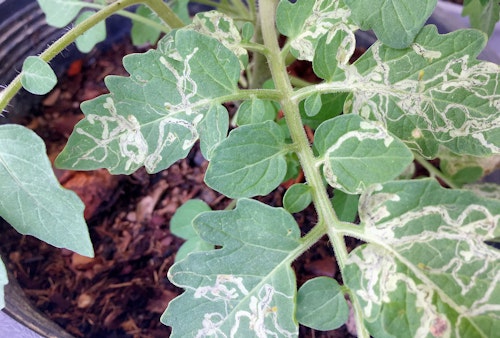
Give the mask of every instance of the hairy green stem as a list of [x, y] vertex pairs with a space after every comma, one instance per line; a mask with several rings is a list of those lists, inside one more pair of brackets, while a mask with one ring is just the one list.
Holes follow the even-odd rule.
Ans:
[[290, 76], [290, 80], [291, 84], [295, 87], [299, 87], [300, 88], [310, 86], [314, 84], [301, 78], [293, 76]]
[[[342, 231], [335, 227], [343, 225], [335, 213], [323, 183], [320, 171], [315, 165], [316, 161], [302, 123], [297, 101], [292, 100], [293, 90], [286, 69], [285, 58], [281, 53], [278, 43], [275, 22], [277, 0], [260, 1], [259, 8], [264, 43], [269, 49], [268, 61], [276, 89], [282, 92], [283, 97], [281, 104], [292, 140], [296, 147], [298, 155], [306, 180], [312, 189], [312, 197], [319, 219], [318, 224], [310, 231], [314, 233], [324, 231], [323, 227], [326, 226], [326, 231], [334, 248], [336, 259], [340, 269], [343, 273], [348, 254]], [[359, 337], [369, 337], [362, 320], [362, 307], [354, 296], [352, 302], [356, 314], [355, 317]]]
[[163, 0], [142, 0], [140, 1], [134, 0], [139, 3], [141, 2], [148, 6], [152, 10], [157, 14], [160, 19], [172, 29], [181, 28], [185, 25], [180, 18], [173, 11]]
[[[143, 3], [152, 9], [164, 21], [172, 28], [179, 28], [183, 26], [182, 22], [168, 6], [160, 0], [121, 0], [113, 3], [99, 11], [71, 29], [44, 51], [39, 57], [45, 61], [48, 62], [70, 45], [80, 36], [98, 23], [103, 21], [110, 16], [121, 10], [134, 4]], [[22, 87], [21, 80], [22, 72], [0, 93], [0, 111], [3, 111], [7, 105], [14, 96]]]
[[242, 47], [249, 51], [254, 52], [261, 53], [259, 54], [267, 55], [269, 52], [267, 48], [263, 45], [259, 43], [249, 42], [241, 42], [240, 45]]
[[[167, 33], [171, 30], [169, 27], [155, 21], [129, 11], [125, 10], [120, 10], [115, 13], [116, 14], [144, 24], [156, 29], [162, 32]], [[92, 9], [101, 10], [107, 7], [107, 5], [98, 4], [98, 3], [83, 2], [86, 8]]]
[[453, 189], [459, 189], [460, 187], [455, 184], [451, 179], [444, 174], [437, 168], [426, 160], [426, 159], [419, 155], [415, 153], [414, 154], [415, 160], [426, 169], [429, 173], [431, 177], [438, 178], [443, 182], [449, 187]]
[[347, 256], [347, 251], [343, 237], [335, 229], [335, 224], [340, 223], [338, 218], [334, 211], [323, 184], [321, 173], [315, 165], [316, 161], [302, 123], [299, 111], [298, 104], [291, 99], [293, 95], [293, 91], [280, 50], [277, 39], [274, 17], [275, 17], [276, 1], [265, 1], [260, 3], [260, 12], [262, 23], [262, 30], [264, 43], [270, 50], [268, 61], [273, 79], [277, 90], [281, 91], [283, 97], [281, 104], [290, 133], [292, 139], [296, 147], [298, 156], [306, 179], [308, 183], [312, 188], [313, 200], [318, 213], [319, 223], [323, 223], [327, 224], [328, 234], [334, 247], [338, 263], [341, 269], [344, 267]]
[[[265, 81], [271, 77], [267, 64], [267, 55], [269, 51], [266, 49], [253, 54], [253, 59], [250, 66], [250, 71], [251, 77], [248, 79], [249, 83], [249, 88], [258, 88], [262, 86]], [[254, 44], [257, 45], [263, 44], [261, 27], [261, 23], [258, 12], [254, 12], [254, 16], [256, 19], [254, 22], [255, 31], [254, 38]], [[256, 8], [254, 3], [253, 10], [257, 9]]]
[[195, 0], [190, 2], [195, 3], [197, 3], [203, 5], [209, 6], [215, 8], [221, 12], [228, 14], [233, 14], [230, 16], [233, 16], [239, 12], [235, 11], [233, 7], [228, 4], [219, 3], [219, 2], [212, 0]]
[[[273, 89], [242, 89], [233, 94], [222, 96], [216, 99], [221, 103], [248, 99], [249, 97], [261, 99], [266, 100], [278, 101], [282, 99], [282, 93], [277, 90]], [[201, 105], [205, 104], [203, 101]]]

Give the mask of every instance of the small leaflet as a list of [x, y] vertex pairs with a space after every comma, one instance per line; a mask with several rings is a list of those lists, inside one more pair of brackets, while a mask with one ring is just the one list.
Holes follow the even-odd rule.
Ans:
[[161, 319], [164, 324], [172, 327], [172, 337], [298, 337], [298, 326], [294, 317], [296, 285], [295, 277], [290, 265], [292, 251], [301, 245], [299, 228], [293, 217], [282, 208], [274, 208], [254, 200], [240, 199], [234, 210], [203, 213], [195, 219], [194, 225], [203, 239], [222, 248], [216, 250], [199, 253], [193, 253], [174, 265], [169, 271], [169, 279], [176, 285], [186, 290], [182, 295], [171, 301]]
[[352, 12], [351, 18], [364, 30], [372, 29], [380, 41], [386, 45], [395, 48], [406, 48], [412, 43], [415, 37], [432, 13], [438, 1], [436, 0], [344, 0]]
[[260, 123], [266, 121], [275, 120], [277, 112], [272, 102], [254, 98], [252, 99], [243, 101], [238, 108], [235, 119], [237, 125], [240, 126], [247, 124]]
[[[500, 201], [479, 197], [470, 191], [444, 189], [433, 179], [418, 180], [392, 182], [372, 187], [361, 196], [359, 212], [366, 239], [371, 243], [351, 251], [343, 276], [346, 285], [352, 289], [362, 307], [366, 325], [372, 336], [397, 336], [402, 331], [413, 337], [494, 337], [500, 328], [500, 251], [484, 242], [500, 236]], [[388, 319], [392, 325], [386, 325]]]
[[287, 172], [287, 165], [285, 156], [289, 151], [285, 143], [285, 134], [279, 125], [273, 121], [266, 121], [261, 123], [245, 125], [233, 130], [226, 139], [219, 144], [214, 151], [205, 175], [205, 181], [208, 186], [230, 198], [252, 197], [258, 195], [267, 195], [281, 183]]
[[351, 11], [342, 0], [319, 0], [315, 1], [298, 1], [294, 3], [287, 1], [280, 1], [277, 10], [277, 26], [279, 31], [290, 39], [292, 54], [299, 59], [311, 61], [313, 60], [317, 44], [322, 37], [326, 35], [328, 44], [337, 34], [344, 33], [341, 46], [344, 47], [342, 52], [336, 52], [345, 54], [344, 59], [348, 60], [354, 51], [355, 45], [355, 40], [354, 31], [358, 29], [351, 18]]
[[471, 27], [482, 30], [484, 32], [490, 37], [494, 31], [495, 27], [498, 22], [500, 18], [500, 3], [496, 0], [464, 0], [463, 7], [462, 16], [469, 16]]
[[37, 0], [40, 7], [46, 16], [47, 23], [55, 27], [61, 28], [67, 25], [77, 16], [81, 9], [85, 7], [85, 2], [81, 1], [55, 0]]
[[57, 77], [49, 64], [39, 57], [37, 56], [28, 56], [25, 60], [22, 67], [22, 72], [21, 83], [24, 88], [31, 93], [39, 95], [44, 95], [51, 91], [57, 83]]
[[[156, 28], [136, 20], [132, 20], [131, 37], [133, 45], [140, 46], [146, 44], [154, 45], [158, 40], [160, 36], [161, 32]], [[161, 24], [161, 19], [150, 8], [145, 5], [139, 5], [136, 9], [135, 13], [140, 16], [156, 22]]]
[[[87, 53], [91, 51], [97, 43], [104, 41], [106, 38], [106, 26], [104, 21], [101, 21], [89, 29], [81, 35], [77, 37], [75, 42], [77, 47], [79, 51], [83, 53]], [[79, 24], [97, 12], [90, 11], [84, 11], [75, 19], [75, 25]]]
[[283, 197], [283, 205], [286, 210], [291, 213], [296, 213], [301, 211], [308, 207], [312, 201], [311, 188], [306, 184], [300, 183], [296, 183], [289, 187], [285, 193]]
[[211, 244], [204, 241], [199, 237], [192, 224], [194, 219], [203, 212], [209, 211], [212, 209], [204, 202], [197, 199], [193, 199], [188, 201], [178, 208], [175, 213], [170, 222], [170, 230], [172, 234], [186, 240], [178, 250], [175, 256], [175, 262], [179, 261], [187, 256], [190, 252], [206, 251], [211, 250], [214, 248]]
[[339, 116], [324, 122], [319, 126], [315, 134], [314, 144], [320, 155], [319, 161], [323, 166], [323, 173], [326, 180], [331, 186], [350, 194], [359, 194], [372, 184], [385, 182], [395, 178], [404, 171], [413, 160], [413, 156], [410, 150], [399, 140], [387, 132], [384, 127], [364, 120], [357, 115], [350, 114]]
[[302, 285], [298, 291], [297, 298], [297, 320], [303, 325], [322, 331], [333, 330], [339, 327], [347, 321], [349, 313], [349, 308], [341, 288], [337, 281], [332, 278], [323, 276], [311, 279]]
[[248, 61], [248, 55], [247, 50], [240, 45], [242, 38], [239, 30], [232, 18], [218, 11], [210, 11], [206, 12], [202, 12], [195, 15], [191, 25], [187, 26], [186, 28], [195, 30], [202, 34], [215, 38], [222, 44], [236, 55], [240, 61], [241, 68], [244, 69]]

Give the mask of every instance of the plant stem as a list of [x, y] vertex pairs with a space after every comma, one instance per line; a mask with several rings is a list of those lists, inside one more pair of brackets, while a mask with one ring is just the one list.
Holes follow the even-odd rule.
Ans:
[[301, 87], [299, 88], [310, 86], [314, 84], [312, 83], [307, 81], [301, 78], [293, 76], [290, 76], [290, 78], [291, 84], [295, 86], [296, 87]]
[[[167, 33], [172, 30], [169, 27], [155, 21], [129, 11], [124, 10], [120, 10], [115, 13], [116, 14], [144, 24], [156, 29], [162, 32]], [[92, 9], [101, 10], [108, 6], [96, 3], [85, 2], [85, 7]]]
[[181, 28], [185, 25], [184, 24], [181, 19], [177, 16], [167, 4], [161, 0], [140, 0], [142, 1], [132, 0], [138, 3], [142, 2], [146, 5], [157, 14], [160, 19], [172, 29]]
[[[281, 104], [293, 143], [296, 147], [298, 155], [306, 180], [312, 189], [312, 197], [318, 216], [318, 223], [311, 231], [312, 235], [324, 230], [324, 225], [334, 249], [337, 262], [342, 273], [344, 269], [348, 255], [342, 231], [336, 228], [337, 225], [342, 226], [342, 222], [338, 218], [333, 208], [323, 184], [321, 173], [315, 165], [316, 161], [302, 123], [297, 102], [292, 100], [293, 90], [286, 69], [285, 61], [278, 44], [275, 23], [277, 0], [260, 1], [259, 10], [264, 44], [269, 48], [268, 61], [276, 89], [282, 92]], [[362, 321], [362, 309], [356, 297], [353, 297], [352, 303], [354, 308], [357, 329], [359, 337], [370, 337]]]
[[195, 0], [190, 2], [195, 3], [197, 3], [203, 5], [209, 6], [211, 7], [227, 14], [238, 14], [238, 12], [236, 11], [230, 6], [226, 4], [222, 4], [216, 1], [210, 0]]
[[[183, 26], [182, 22], [168, 6], [160, 0], [124, 0], [112, 3], [94, 14], [70, 30], [55, 42], [40, 55], [40, 58], [47, 62], [51, 60], [71, 44], [81, 35], [100, 22], [119, 11], [129, 6], [140, 3], [144, 3], [157, 13], [160, 18], [173, 28], [178, 28]], [[0, 93], [0, 111], [3, 111], [7, 105], [14, 96], [22, 87], [21, 80], [22, 72]]]
[[[257, 88], [261, 87], [263, 83], [271, 77], [267, 64], [267, 55], [262, 55], [268, 53], [254, 53], [252, 62], [251, 67], [251, 76], [249, 79], [249, 88]], [[255, 13], [256, 19], [254, 23], [255, 29], [254, 39], [255, 39], [254, 43], [258, 45], [263, 43], [263, 38], [261, 23], [259, 16], [259, 13]]]
[[450, 178], [445, 175], [438, 169], [424, 158], [418, 154], [414, 153], [415, 160], [426, 169], [429, 173], [431, 177], [438, 178], [442, 181], [449, 187], [453, 189], [459, 189], [460, 187], [455, 184]]
[[347, 251], [343, 237], [335, 228], [335, 224], [341, 223], [334, 211], [323, 184], [321, 173], [315, 165], [316, 161], [302, 123], [299, 111], [298, 104], [291, 99], [293, 95], [293, 89], [290, 82], [277, 40], [277, 34], [274, 21], [277, 3], [276, 0], [264, 1], [259, 4], [263, 39], [270, 52], [268, 56], [268, 61], [273, 79], [277, 90], [281, 91], [283, 96], [281, 104], [290, 133], [292, 139], [296, 147], [298, 156], [306, 179], [308, 183], [312, 188], [313, 201], [318, 213], [319, 223], [323, 223], [327, 225], [327, 232], [334, 247], [337, 261], [341, 271], [345, 265], [347, 257]]

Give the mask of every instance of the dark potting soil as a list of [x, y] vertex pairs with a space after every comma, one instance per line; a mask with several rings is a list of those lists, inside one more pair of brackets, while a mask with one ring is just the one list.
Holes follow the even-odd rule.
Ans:
[[[55, 169], [56, 175], [64, 186], [77, 192], [86, 205], [85, 213], [95, 251], [95, 258], [87, 258], [63, 249], [57, 249], [29, 236], [21, 236], [8, 225], [2, 224], [2, 253], [9, 259], [6, 263], [33, 304], [50, 318], [75, 337], [168, 337], [171, 330], [159, 322], [160, 316], [170, 301], [182, 292], [168, 281], [166, 275], [183, 240], [172, 235], [169, 230], [169, 221], [177, 208], [192, 197], [202, 199], [214, 209], [223, 209], [230, 201], [207, 187], [203, 181], [203, 174], [207, 164], [196, 147], [186, 159], [180, 161], [168, 169], [155, 175], [149, 175], [142, 169], [129, 176], [112, 176], [105, 170], [86, 172], [68, 172]], [[45, 140], [49, 156], [53, 160], [63, 147], [75, 124], [83, 117], [79, 109], [79, 103], [107, 92], [102, 79], [108, 74], [127, 75], [121, 65], [121, 56], [138, 51], [129, 45], [119, 45], [104, 53], [95, 54], [73, 63], [57, 86], [34, 111], [34, 117], [25, 123]], [[299, 285], [316, 276], [330, 276], [342, 281], [328, 239], [324, 238], [293, 264]], [[352, 337], [345, 326], [334, 331], [322, 332], [300, 327], [300, 337]], [[307, 233], [316, 222], [315, 210], [310, 206], [307, 211], [294, 215], [303, 233]], [[268, 196], [259, 199], [273, 206], [281, 206], [285, 187], [281, 186]], [[293, 70], [294, 74], [307, 74], [308, 64], [301, 63]], [[346, 239], [350, 251], [359, 243], [353, 239]]]

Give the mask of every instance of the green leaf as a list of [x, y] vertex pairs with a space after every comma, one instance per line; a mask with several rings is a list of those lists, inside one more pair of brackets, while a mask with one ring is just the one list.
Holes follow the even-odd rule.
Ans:
[[298, 158], [296, 153], [291, 152], [291, 153], [286, 153], [285, 158], [287, 165], [287, 171], [284, 178], [283, 177], [283, 182], [285, 182], [288, 180], [297, 178], [301, 170], [300, 162]]
[[[157, 29], [146, 24], [132, 19], [132, 24], [131, 35], [132, 43], [136, 46], [140, 46], [145, 44], [149, 44], [154, 45], [158, 40], [160, 36], [161, 32]], [[154, 21], [160, 23], [162, 22], [154, 12], [150, 8], [145, 5], [141, 5], [137, 7], [135, 13], [138, 15], [143, 17]]]
[[320, 111], [314, 116], [307, 116], [304, 105], [304, 100], [299, 105], [300, 110], [303, 123], [313, 129], [317, 129], [318, 126], [323, 122], [342, 113], [347, 93], [335, 93], [331, 94], [322, 94], [321, 99], [322, 105]]
[[[106, 29], [105, 22], [101, 21], [81, 35], [77, 37], [76, 41], [76, 45], [79, 51], [86, 53], [91, 51], [97, 43], [105, 40], [106, 36]], [[94, 14], [96, 12], [90, 11], [83, 11], [78, 17], [75, 21], [75, 25], [79, 24]]]
[[287, 0], [283, 0], [279, 2], [277, 10], [276, 22], [279, 32], [288, 37], [290, 42], [292, 54], [299, 59], [304, 60], [313, 61], [315, 51], [318, 42], [324, 35], [328, 35], [328, 40], [332, 39], [338, 33], [343, 32], [346, 34], [344, 47], [349, 47], [343, 51], [337, 51], [338, 54], [344, 53], [348, 61], [354, 51], [355, 43], [354, 31], [357, 29], [350, 17], [351, 12], [342, 0], [333, 0], [299, 1], [293, 3]]
[[333, 330], [339, 327], [347, 321], [349, 313], [349, 308], [339, 284], [335, 279], [327, 277], [318, 277], [308, 281], [302, 285], [297, 294], [297, 312], [296, 316], [299, 323], [311, 328], [322, 331]]
[[338, 217], [341, 221], [348, 222], [354, 222], [356, 219], [359, 201], [359, 195], [353, 195], [345, 193], [343, 191], [336, 189], [334, 195], [332, 199], [332, 203], [335, 211]]
[[212, 158], [205, 175], [205, 181], [208, 186], [230, 198], [252, 197], [258, 195], [266, 195], [281, 183], [286, 173], [287, 167], [285, 156], [288, 151], [285, 142], [284, 134], [280, 127], [273, 121], [268, 121], [258, 124], [245, 125], [231, 131], [228, 138], [220, 143], [218, 147], [214, 150]]
[[175, 0], [172, 2], [168, 4], [171, 8], [176, 14], [186, 25], [190, 23], [191, 22], [191, 18], [188, 10], [188, 6], [189, 0]]
[[209, 251], [214, 249], [214, 245], [206, 242], [198, 238], [191, 238], [184, 242], [180, 247], [176, 253], [174, 262], [178, 262], [185, 258], [188, 254], [192, 253], [197, 252]]
[[499, 185], [495, 183], [478, 183], [474, 184], [467, 184], [462, 187], [465, 189], [470, 190], [474, 192], [475, 194], [484, 198], [488, 198], [493, 199], [500, 200], [500, 185]]
[[[339, 30], [331, 34], [325, 35], [320, 39], [318, 41], [313, 60], [312, 59], [314, 73], [319, 77], [327, 81], [331, 81], [336, 74], [340, 74], [345, 71], [350, 59], [354, 52], [356, 46], [356, 42], [352, 34], [347, 31]], [[332, 54], [332, 50], [337, 52]]]
[[[466, 154], [484, 156], [500, 152], [500, 121], [497, 116], [500, 105], [500, 67], [492, 63], [476, 61], [476, 57], [486, 43], [484, 34], [475, 30], [462, 30], [444, 35], [438, 34], [435, 26], [426, 26], [419, 34], [410, 48], [398, 50], [376, 43], [345, 73], [347, 78], [340, 83], [354, 87], [353, 95], [346, 100], [346, 110], [353, 112], [382, 123], [395, 135], [406, 142], [408, 146], [428, 158], [433, 158], [437, 155], [439, 148], [443, 146], [458, 154]], [[331, 83], [332, 87], [339, 84]]]
[[461, 186], [464, 184], [476, 182], [482, 177], [490, 173], [495, 170], [500, 162], [500, 155], [494, 155], [487, 157], [479, 157], [468, 155], [459, 155], [454, 153], [443, 147], [438, 153], [440, 170], [457, 185]]
[[69, 24], [77, 15], [81, 9], [85, 7], [85, 2], [77, 0], [37, 0], [42, 10], [45, 14], [47, 23], [52, 26], [61, 28]]
[[417, 1], [411, 0], [344, 0], [347, 5], [352, 11], [351, 17], [361, 29], [366, 30], [372, 29], [382, 43], [394, 48], [406, 48], [412, 43], [415, 37], [432, 13], [437, 3], [437, 0], [421, 0]]
[[253, 24], [249, 22], [245, 22], [242, 27], [241, 29], [241, 33], [242, 41], [250, 42], [254, 34], [254, 29], [255, 31]]
[[234, 210], [204, 213], [195, 219], [195, 226], [203, 239], [223, 248], [207, 252], [191, 254], [184, 260], [173, 265], [169, 272], [169, 279], [176, 285], [186, 290], [183, 294], [170, 302], [167, 309], [161, 318], [161, 322], [172, 327], [172, 337], [185, 337], [204, 336], [263, 337], [268, 336], [297, 337], [298, 326], [294, 319], [294, 309], [296, 286], [294, 273], [290, 266], [292, 253], [301, 245], [299, 228], [291, 215], [281, 208], [273, 208], [253, 200], [241, 199]]
[[301, 211], [305, 209], [310, 204], [312, 200], [311, 189], [307, 184], [298, 183], [289, 187], [285, 194], [283, 198], [283, 205], [286, 210], [291, 213], [296, 213]]
[[365, 121], [357, 115], [342, 115], [326, 121], [319, 126], [315, 134], [314, 144], [319, 153], [323, 166], [324, 176], [330, 185], [351, 194], [359, 194], [372, 184], [385, 182], [396, 178], [413, 160], [413, 155], [403, 142], [392, 136], [381, 126]]
[[211, 106], [206, 113], [205, 116], [198, 126], [200, 137], [200, 147], [202, 154], [207, 160], [211, 159], [213, 151], [218, 145], [222, 141], [227, 137], [229, 126], [229, 117], [226, 109], [220, 105]]
[[194, 199], [188, 201], [178, 208], [175, 213], [170, 222], [170, 229], [171, 233], [178, 237], [185, 239], [186, 241], [179, 249], [176, 254], [175, 259], [176, 262], [186, 257], [189, 253], [194, 252], [213, 250], [214, 246], [201, 239], [197, 232], [195, 230], [192, 223], [195, 218], [200, 214], [212, 209], [204, 202], [198, 199]]
[[[107, 167], [111, 173], [132, 173], [143, 165], [150, 174], [161, 171], [176, 161], [186, 156], [207, 124], [200, 124], [206, 115], [227, 96], [236, 92], [240, 71], [239, 62], [235, 55], [214, 39], [193, 31], [185, 30], [178, 30], [160, 39], [157, 49], [141, 54], [132, 54], [125, 57], [123, 62], [126, 70], [130, 73], [130, 77], [110, 76], [106, 78], [106, 84], [111, 93], [83, 103], [81, 107], [87, 118], [78, 123], [65, 148], [56, 160], [56, 165], [63, 168], [85, 170]], [[206, 134], [204, 149], [210, 153], [213, 145], [213, 134]], [[226, 109], [220, 106], [215, 113], [219, 114], [221, 109]]]
[[496, 0], [468, 0], [464, 1], [464, 5], [462, 13], [463, 16], [469, 16], [469, 20], [472, 27], [480, 30], [484, 32], [489, 36], [491, 36], [494, 30], [496, 24], [500, 18], [500, 3]]
[[360, 202], [360, 217], [366, 239], [371, 243], [358, 248], [351, 252], [343, 274], [345, 283], [353, 292], [362, 307], [366, 326], [373, 337], [396, 337], [401, 335], [417, 337], [494, 337], [500, 329], [500, 283], [500, 251], [488, 245], [483, 241], [498, 237], [500, 230], [499, 224], [500, 204], [498, 200], [484, 199], [468, 191], [444, 189], [435, 180], [421, 180], [392, 182], [375, 187], [362, 195]]
[[410, 179], [415, 178], [416, 168], [415, 162], [412, 162], [398, 177], [398, 179]]
[[6, 269], [4, 264], [1, 258], [0, 259], [0, 310], [4, 308], [5, 306], [4, 292], [4, 288], [8, 283], [8, 278]]
[[253, 124], [276, 119], [277, 112], [274, 108], [274, 104], [270, 101], [266, 101], [254, 98], [254, 99], [242, 102], [237, 111], [236, 116], [236, 125], [241, 126], [247, 124]]
[[210, 11], [204, 12], [197, 13], [193, 19], [192, 24], [186, 27], [187, 29], [191, 29], [216, 39], [222, 44], [236, 55], [240, 61], [241, 69], [245, 69], [248, 62], [248, 54], [246, 49], [241, 46], [241, 36], [238, 28], [231, 17], [217, 11]]
[[192, 221], [200, 214], [207, 211], [210, 211], [211, 209], [203, 200], [193, 199], [188, 201], [178, 208], [175, 213], [170, 222], [170, 229], [171, 233], [178, 237], [185, 239], [193, 238], [198, 236], [192, 225]]
[[66, 248], [86, 256], [93, 256], [93, 249], [83, 214], [84, 205], [75, 193], [61, 187], [52, 170], [50, 162], [47, 157], [44, 142], [33, 131], [18, 125], [1, 125], [0, 130], [0, 142], [2, 146], [0, 152], [0, 187], [2, 191], [0, 201], [0, 215], [20, 233], [34, 236], [54, 246]]
[[212, 210], [206, 203], [200, 200], [194, 199], [188, 201], [179, 207], [170, 221], [170, 232], [176, 236], [186, 240], [175, 254], [175, 261], [177, 262], [185, 258], [189, 254], [193, 252], [207, 251], [215, 249], [213, 245], [204, 241], [197, 233], [193, 226], [193, 220], [201, 213]]
[[39, 57], [35, 56], [28, 56], [24, 61], [22, 68], [22, 72], [21, 83], [24, 88], [31, 93], [39, 95], [44, 95], [51, 91], [57, 83], [57, 77], [48, 63], [47, 63]]
[[307, 97], [304, 103], [304, 107], [305, 111], [308, 116], [313, 116], [317, 115], [320, 111], [322, 107], [321, 95], [320, 93], [316, 93]]

